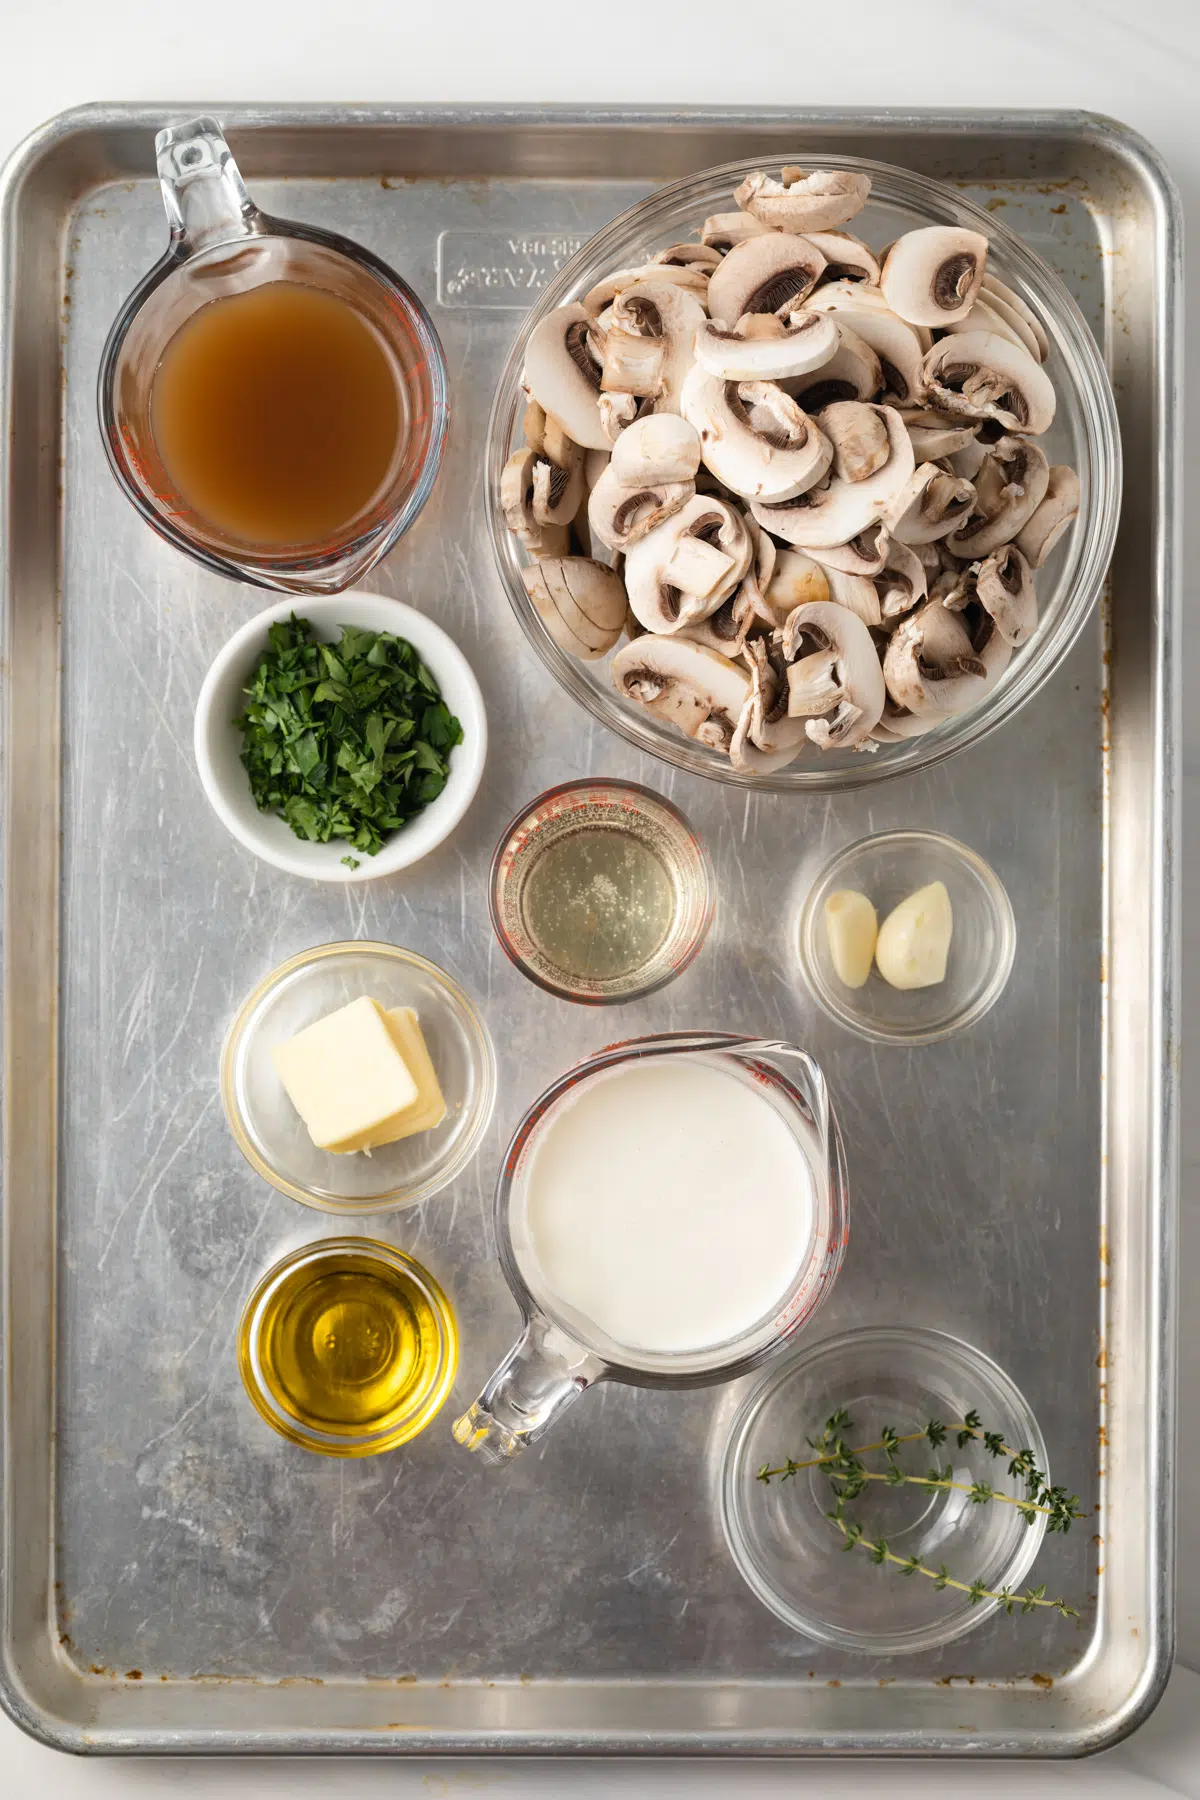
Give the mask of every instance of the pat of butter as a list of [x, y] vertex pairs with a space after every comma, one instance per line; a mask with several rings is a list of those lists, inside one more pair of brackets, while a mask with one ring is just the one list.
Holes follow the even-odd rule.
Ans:
[[384, 1016], [396, 1047], [416, 1082], [418, 1093], [415, 1101], [375, 1127], [330, 1144], [326, 1147], [337, 1154], [373, 1150], [433, 1128], [445, 1118], [447, 1107], [414, 1008], [401, 1007], [387, 1010]]
[[419, 1097], [418, 1083], [409, 1069], [385, 1014], [373, 999], [363, 997], [312, 1024], [271, 1052], [285, 1090], [318, 1148], [334, 1149], [350, 1138], [372, 1134], [412, 1107]]

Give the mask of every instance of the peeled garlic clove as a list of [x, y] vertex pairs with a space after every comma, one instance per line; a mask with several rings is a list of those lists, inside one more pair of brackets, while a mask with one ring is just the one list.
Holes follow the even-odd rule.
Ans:
[[898, 989], [916, 989], [938, 984], [944, 980], [952, 931], [952, 910], [948, 893], [942, 881], [936, 881], [912, 893], [890, 913], [879, 930], [875, 951], [875, 961], [880, 973], [889, 984]]
[[866, 895], [854, 890], [837, 890], [825, 899], [824, 914], [830, 953], [836, 974], [843, 984], [852, 989], [861, 988], [867, 981], [875, 954], [878, 928], [876, 910]]

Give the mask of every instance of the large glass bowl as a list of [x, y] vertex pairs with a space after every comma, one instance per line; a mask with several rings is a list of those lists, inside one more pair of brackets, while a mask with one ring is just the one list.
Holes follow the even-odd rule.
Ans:
[[[846, 789], [928, 767], [979, 740], [1016, 712], [1053, 674], [1080, 632], [1104, 580], [1116, 535], [1121, 493], [1120, 447], [1115, 406], [1101, 353], [1079, 309], [1059, 277], [1001, 221], [940, 183], [901, 168], [851, 156], [820, 157], [820, 166], [862, 170], [872, 177], [871, 201], [848, 228], [878, 250], [904, 231], [926, 224], [964, 225], [988, 236], [989, 267], [1033, 308], [1047, 331], [1051, 350], [1045, 366], [1058, 394], [1055, 424], [1038, 441], [1051, 463], [1069, 463], [1080, 475], [1080, 515], [1037, 576], [1040, 622], [1033, 640], [1014, 655], [1003, 677], [978, 706], [919, 738], [879, 746], [874, 753], [812, 751], [773, 775], [740, 775], [723, 754], [691, 741], [614, 690], [607, 659], [584, 664], [554, 643], [527, 595], [520, 574], [529, 557], [506, 527], [499, 499], [500, 475], [509, 453], [521, 442], [522, 371], [529, 334], [549, 310], [581, 296], [610, 272], [644, 263], [659, 249], [696, 235], [707, 214], [734, 209], [733, 190], [761, 160], [732, 162], [668, 185], [625, 212], [589, 241], [541, 296], [524, 321], [500, 380], [489, 425], [486, 482], [489, 527], [498, 565], [514, 612], [529, 641], [562, 686], [595, 717], [637, 747], [681, 768], [738, 786], [784, 791]], [[799, 145], [794, 162], [806, 161]]]

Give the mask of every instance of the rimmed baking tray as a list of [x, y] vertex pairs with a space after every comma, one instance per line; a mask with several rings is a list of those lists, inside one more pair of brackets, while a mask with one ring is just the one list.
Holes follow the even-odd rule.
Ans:
[[[375, 582], [439, 617], [464, 645], [486, 687], [493, 747], [482, 794], [452, 844], [395, 882], [320, 893], [253, 862], [205, 808], [189, 752], [191, 710], [207, 661], [261, 599], [188, 564], [144, 528], [110, 482], [94, 420], [94, 375], [108, 322], [165, 240], [151, 157], [153, 130], [187, 108], [89, 107], [51, 122], [19, 151], [4, 176], [2, 356], [5, 739], [4, 1600], [0, 1692], [14, 1718], [45, 1741], [71, 1750], [1077, 1754], [1112, 1743], [1147, 1713], [1171, 1658], [1172, 1281], [1175, 1189], [1175, 545], [1180, 215], [1155, 154], [1118, 124], [1082, 114], [217, 107], [254, 194], [270, 210], [336, 227], [392, 261], [434, 306], [455, 394], [451, 452], [432, 503]], [[445, 1418], [402, 1454], [345, 1465], [313, 1458], [270, 1435], [241, 1397], [232, 1348], [237, 1311], [266, 1263], [328, 1227], [255, 1180], [223, 1127], [215, 1077], [221, 1035], [240, 998], [287, 953], [348, 934], [395, 940], [444, 962], [484, 1005], [500, 1054], [501, 1103], [481, 1156], [452, 1193], [381, 1225], [428, 1263], [453, 1297], [465, 1344], [455, 1403], [468, 1401], [513, 1334], [515, 1311], [491, 1255], [487, 1212], [497, 1154], [531, 1095], [604, 1036], [592, 1013], [542, 995], [509, 966], [486, 925], [487, 856], [505, 819], [540, 788], [587, 771], [648, 781], [682, 804], [713, 850], [722, 900], [712, 942], [678, 983], [622, 1011], [621, 1034], [706, 1026], [795, 1037], [825, 1064], [847, 1136], [853, 1197], [851, 1252], [817, 1329], [916, 1318], [967, 1337], [1002, 1362], [1033, 1403], [1054, 1473], [1095, 1509], [1092, 1522], [1044, 1549], [1035, 1577], [1080, 1603], [1080, 1620], [992, 1620], [943, 1654], [871, 1664], [789, 1634], [744, 1590], [721, 1545], [713, 1502], [720, 1448], [742, 1388], [680, 1395], [599, 1390], [519, 1465], [497, 1474], [453, 1447]], [[1110, 598], [1049, 688], [987, 743], [925, 775], [831, 802], [738, 794], [653, 764], [584, 718], [527, 654], [489, 560], [478, 482], [493, 383], [523, 306], [586, 235], [657, 183], [736, 156], [810, 161], [836, 147], [952, 180], [1005, 216], [1067, 279], [1105, 348], [1117, 393], [1128, 473]], [[806, 878], [837, 844], [883, 826], [932, 826], [965, 838], [997, 867], [1017, 910], [1018, 962], [1002, 1003], [965, 1039], [914, 1051], [869, 1049], [825, 1019], [798, 984], [791, 938]]]

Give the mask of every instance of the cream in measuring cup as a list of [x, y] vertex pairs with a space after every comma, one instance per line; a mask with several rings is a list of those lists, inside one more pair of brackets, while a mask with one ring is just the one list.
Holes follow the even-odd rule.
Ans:
[[501, 1266], [525, 1316], [525, 1332], [454, 1429], [458, 1441], [498, 1462], [538, 1439], [568, 1403], [599, 1379], [667, 1389], [719, 1382], [754, 1366], [781, 1345], [816, 1309], [840, 1267], [846, 1239], [846, 1190], [842, 1146], [823, 1077], [813, 1060], [793, 1045], [717, 1034], [676, 1034], [616, 1045], [560, 1078], [530, 1109], [512, 1140], [497, 1187], [495, 1223]]
[[633, 1352], [690, 1353], [738, 1338], [784, 1300], [809, 1249], [814, 1231], [814, 1178], [801, 1145], [789, 1124], [753, 1082], [700, 1059], [674, 1058], [627, 1063], [580, 1087], [556, 1115], [533, 1150], [523, 1188], [523, 1222], [540, 1289], [562, 1309], [576, 1313], [607, 1339]]

